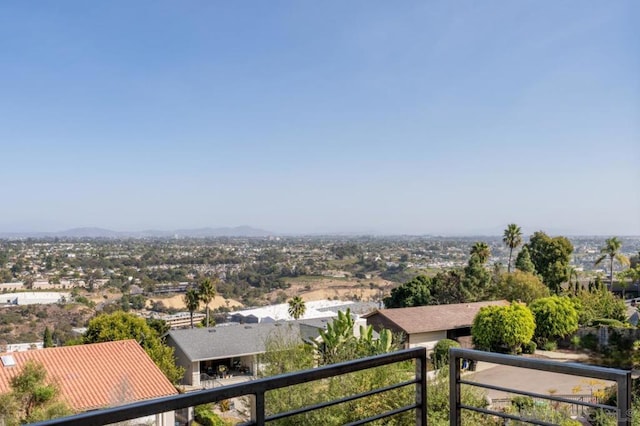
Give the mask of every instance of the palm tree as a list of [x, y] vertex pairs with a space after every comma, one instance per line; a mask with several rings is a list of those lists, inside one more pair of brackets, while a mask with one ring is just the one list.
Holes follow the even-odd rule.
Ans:
[[472, 247], [470, 253], [472, 256], [476, 255], [481, 264], [485, 264], [488, 260], [491, 255], [490, 247], [484, 242], [476, 242]]
[[508, 272], [510, 272], [512, 256], [513, 250], [519, 246], [522, 242], [522, 235], [521, 228], [515, 224], [509, 224], [504, 231], [503, 237], [503, 241], [509, 248]]
[[578, 276], [578, 272], [575, 267], [571, 265], [567, 265], [567, 270], [566, 268], [568, 280], [567, 282], [568, 284], [568, 290], [571, 290], [572, 286], [572, 278], [575, 278], [575, 281], [574, 294], [577, 294], [578, 290], [579, 281]]
[[206, 307], [206, 326], [209, 327], [209, 303], [215, 298], [216, 292], [215, 286], [213, 282], [208, 278], [204, 278], [200, 283], [198, 291], [200, 300], [205, 303]]
[[199, 308], [200, 304], [200, 299], [198, 291], [192, 288], [188, 288], [185, 294], [184, 300], [186, 307], [190, 312], [191, 328], [194, 328], [193, 317], [193, 313]]
[[601, 256], [596, 260], [594, 264], [598, 265], [602, 262], [608, 257], [610, 260], [610, 289], [612, 289], [614, 276], [613, 273], [613, 268], [614, 260], [616, 260], [623, 265], [629, 264], [629, 260], [625, 256], [620, 253], [620, 249], [622, 245], [621, 241], [617, 237], [613, 237], [606, 240], [605, 246], [600, 249]]
[[304, 300], [300, 296], [296, 296], [288, 301], [289, 307], [288, 312], [290, 316], [297, 320], [305, 314], [306, 308]]

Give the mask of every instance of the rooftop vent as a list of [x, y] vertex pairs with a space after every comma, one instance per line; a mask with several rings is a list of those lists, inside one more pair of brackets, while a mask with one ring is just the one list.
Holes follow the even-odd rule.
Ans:
[[15, 360], [12, 355], [4, 355], [0, 357], [1, 360], [3, 365], [6, 367], [15, 366], [16, 364]]

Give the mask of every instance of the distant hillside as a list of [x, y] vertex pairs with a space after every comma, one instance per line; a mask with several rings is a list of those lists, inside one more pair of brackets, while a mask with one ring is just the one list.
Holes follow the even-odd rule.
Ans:
[[132, 238], [166, 238], [171, 237], [194, 238], [237, 237], [265, 237], [275, 235], [268, 231], [248, 226], [231, 227], [186, 229], [165, 231], [159, 230], [150, 230], [130, 232], [120, 232], [102, 228], [92, 227], [77, 228], [56, 232], [0, 232], [0, 238], [9, 239], [36, 238]]

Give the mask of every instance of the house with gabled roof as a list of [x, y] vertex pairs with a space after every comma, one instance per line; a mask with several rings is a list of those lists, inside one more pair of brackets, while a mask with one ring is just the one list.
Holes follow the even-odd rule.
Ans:
[[[117, 341], [7, 353], [1, 354], [0, 371], [0, 394], [10, 392], [10, 380], [21, 372], [23, 366], [29, 361], [34, 361], [43, 365], [49, 378], [56, 381], [59, 385], [62, 399], [76, 412], [80, 412], [116, 406], [140, 401], [176, 395], [178, 391], [135, 340], [123, 340]], [[144, 423], [159, 426], [173, 426], [175, 422], [175, 412], [167, 412], [143, 419]]]
[[421, 345], [431, 351], [438, 341], [446, 338], [456, 340], [464, 340], [463, 338], [471, 335], [471, 326], [476, 315], [483, 306], [506, 306], [510, 304], [505, 300], [467, 303], [384, 309], [378, 310], [363, 316], [366, 320], [368, 325], [372, 325], [375, 330], [387, 329], [405, 336], [404, 345], [407, 349]]

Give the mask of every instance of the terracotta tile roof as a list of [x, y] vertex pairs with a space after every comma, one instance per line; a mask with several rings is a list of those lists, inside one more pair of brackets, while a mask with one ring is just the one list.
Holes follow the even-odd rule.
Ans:
[[0, 355], [11, 355], [17, 364], [9, 368], [0, 363], [0, 394], [10, 391], [10, 379], [21, 371], [22, 367], [27, 361], [32, 360], [42, 363], [47, 370], [48, 378], [56, 380], [60, 386], [62, 396], [74, 410], [81, 411], [118, 405], [131, 402], [168, 396], [178, 394], [177, 390], [164, 375], [135, 340], [124, 340], [111, 342], [16, 352]]
[[489, 301], [469, 303], [425, 306], [404, 308], [382, 309], [363, 316], [368, 319], [377, 315], [382, 315], [388, 320], [395, 324], [401, 329], [408, 334], [456, 329], [471, 326], [474, 318], [482, 306], [507, 305], [510, 303], [505, 300], [498, 301]]

